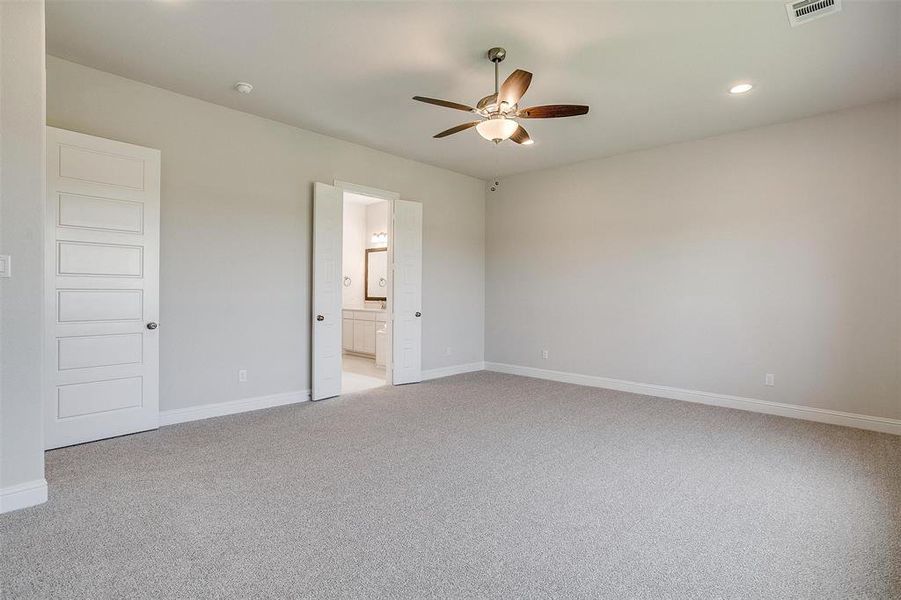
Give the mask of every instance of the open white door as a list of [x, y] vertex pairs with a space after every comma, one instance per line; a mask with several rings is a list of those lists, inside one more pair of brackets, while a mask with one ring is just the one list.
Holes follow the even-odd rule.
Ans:
[[45, 245], [45, 445], [47, 449], [158, 428], [158, 360], [160, 151], [49, 127], [47, 131], [47, 171]]
[[422, 265], [422, 205], [417, 202], [394, 200], [394, 211], [392, 241], [394, 270], [392, 302], [393, 306], [392, 367], [392, 384], [412, 383], [421, 381], [421, 331], [422, 315], [421, 311]]
[[318, 400], [339, 395], [341, 391], [342, 361], [342, 267], [343, 204], [340, 193], [335, 187], [317, 182], [314, 186], [313, 217], [313, 251], [312, 332], [312, 357], [311, 400]]

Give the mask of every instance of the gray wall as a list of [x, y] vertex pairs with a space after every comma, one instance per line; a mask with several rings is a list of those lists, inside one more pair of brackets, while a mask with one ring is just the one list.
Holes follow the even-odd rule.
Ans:
[[[498, 191], [487, 195], [486, 360], [893, 418], [901, 417], [898, 380], [901, 306], [899, 104], [894, 101], [773, 126], [507, 178]], [[765, 373], [775, 373], [775, 387], [764, 386]], [[540, 349], [549, 349], [549, 359], [541, 359]]]
[[[48, 56], [48, 124], [58, 127], [155, 148], [162, 150], [161, 283], [161, 410], [172, 409], [309, 388], [309, 345], [311, 204], [312, 182], [340, 180], [393, 191], [424, 204], [423, 369], [483, 361], [484, 330], [484, 183], [479, 180], [166, 91]], [[237, 383], [237, 369], [248, 369], [248, 383]]]
[[12, 279], [0, 279], [0, 407], [0, 489], [43, 479], [42, 396], [43, 267], [44, 145], [44, 10], [42, 2], [15, 3], [0, 2], [0, 253], [12, 255]]

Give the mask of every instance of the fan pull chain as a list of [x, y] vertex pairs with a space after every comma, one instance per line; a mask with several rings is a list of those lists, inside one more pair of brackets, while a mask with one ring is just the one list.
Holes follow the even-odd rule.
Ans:
[[499, 176], [498, 174], [499, 168], [500, 149], [499, 144], [495, 144], [494, 156], [493, 163], [493, 175], [488, 189], [492, 192], [496, 192], [500, 185]]

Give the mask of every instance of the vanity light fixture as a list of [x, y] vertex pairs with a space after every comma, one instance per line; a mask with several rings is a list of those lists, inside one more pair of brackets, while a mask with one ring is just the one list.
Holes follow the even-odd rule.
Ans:
[[385, 232], [380, 232], [378, 233], [374, 233], [371, 238], [371, 243], [376, 244], [387, 244], [388, 240], [388, 234]]

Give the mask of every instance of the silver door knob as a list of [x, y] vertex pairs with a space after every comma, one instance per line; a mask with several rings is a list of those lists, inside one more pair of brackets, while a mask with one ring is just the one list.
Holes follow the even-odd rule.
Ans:
[[417, 312], [419, 311], [415, 312], [415, 317], [421, 317], [421, 312]]
[[318, 321], [322, 321], [326, 318], [322, 315], [317, 315], [316, 320]]
[[159, 324], [155, 322], [148, 322], [145, 327], [149, 330], [154, 330], [158, 328]]

